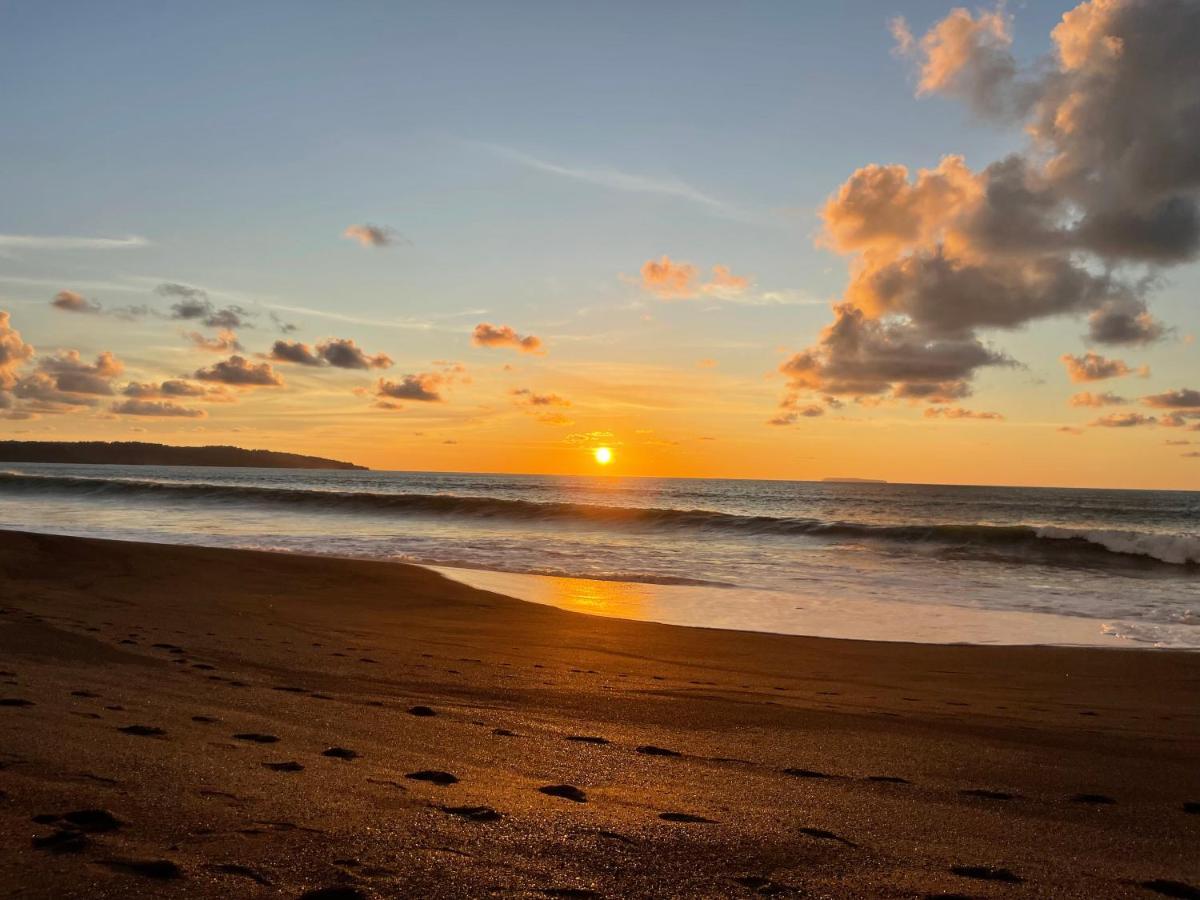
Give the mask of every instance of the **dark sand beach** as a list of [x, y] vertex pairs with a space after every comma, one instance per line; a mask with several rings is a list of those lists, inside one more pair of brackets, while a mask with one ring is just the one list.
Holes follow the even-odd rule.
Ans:
[[0, 894], [13, 897], [706, 897], [767, 895], [821, 897], [1194, 897], [1200, 882], [1200, 655], [1186, 652], [885, 644], [683, 628], [585, 616], [476, 591], [419, 568], [393, 564], [5, 533], [0, 540]]

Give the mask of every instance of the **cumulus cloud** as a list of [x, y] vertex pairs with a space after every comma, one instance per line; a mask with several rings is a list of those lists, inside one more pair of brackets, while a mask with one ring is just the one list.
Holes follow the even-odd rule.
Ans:
[[1092, 382], [1136, 373], [1145, 378], [1149, 373], [1148, 368], [1144, 367], [1135, 370], [1128, 366], [1123, 360], [1107, 358], [1089, 350], [1081, 356], [1069, 354], [1061, 355], [1060, 360], [1066, 368], [1069, 379], [1076, 383]]
[[99, 395], [110, 395], [114, 392], [110, 381], [124, 371], [124, 365], [110, 352], [106, 351], [98, 355], [93, 363], [85, 362], [77, 350], [62, 350], [52, 357], [38, 359], [39, 371], [51, 377], [57, 390], [65, 393]]
[[234, 332], [224, 328], [214, 337], [210, 337], [198, 332], [185, 332], [184, 335], [196, 348], [210, 352], [225, 353], [239, 351], [243, 349]]
[[75, 313], [94, 314], [101, 312], [100, 304], [74, 291], [68, 290], [63, 290], [58, 292], [50, 302], [52, 307], [62, 311]]
[[210, 389], [200, 385], [196, 385], [181, 379], [170, 379], [160, 383], [130, 382], [120, 392], [127, 397], [138, 399], [151, 399], [169, 397], [201, 397], [212, 396], [215, 389]]
[[36, 354], [35, 348], [23, 340], [19, 331], [12, 329], [9, 312], [0, 311], [0, 389], [9, 390], [17, 380], [17, 371]]
[[720, 299], [736, 299], [745, 293], [751, 284], [749, 278], [733, 274], [727, 266], [714, 265], [709, 281], [699, 282], [697, 268], [690, 263], [674, 261], [665, 255], [660, 259], [646, 261], [640, 269], [642, 289], [664, 300], [680, 300], [708, 296]]
[[[935, 167], [912, 172], [900, 165], [870, 165], [856, 171], [824, 206], [822, 244], [852, 258], [850, 281], [834, 315], [841, 321], [847, 304], [885, 332], [892, 327], [904, 329], [912, 370], [919, 371], [929, 348], [948, 340], [976, 355], [955, 380], [969, 385], [979, 368], [996, 364], [996, 352], [978, 352], [980, 330], [1015, 329], [1051, 317], [1086, 317], [1094, 343], [1140, 345], [1162, 338], [1168, 330], [1150, 314], [1146, 300], [1161, 267], [1193, 260], [1200, 254], [1200, 117], [1195, 114], [1200, 78], [1194, 49], [1200, 41], [1200, 5], [1156, 0], [1089, 0], [1067, 14], [1053, 32], [1054, 58], [1026, 70], [1013, 57], [1010, 16], [1001, 8], [973, 13], [958, 8], [919, 38], [902, 21], [892, 25], [900, 54], [912, 58], [918, 71], [918, 94], [944, 94], [964, 100], [978, 115], [1025, 127], [1030, 147], [975, 171], [959, 156], [947, 156]], [[817, 346], [799, 355], [806, 378], [842, 363], [837, 348]], [[900, 348], [887, 344], [880, 347], [895, 369]]]
[[355, 224], [347, 227], [343, 233], [343, 237], [354, 240], [364, 247], [385, 247], [395, 243], [398, 236], [394, 230], [387, 226], [381, 226], [370, 224]]
[[767, 424], [777, 426], [786, 426], [794, 424], [802, 418], [812, 418], [824, 415], [825, 410], [822, 406], [815, 404], [802, 404], [796, 395], [787, 395], [781, 403], [777, 415], [767, 420]]
[[368, 355], [350, 339], [330, 338], [317, 345], [317, 352], [323, 360], [333, 367], [348, 369], [366, 369], [387, 368], [393, 364], [392, 358], [383, 353]]
[[230, 329], [241, 327], [250, 327], [249, 312], [240, 306], [234, 305], [218, 308], [211, 302], [206, 291], [200, 288], [169, 282], [158, 285], [155, 289], [156, 294], [169, 298], [177, 298], [170, 308], [169, 318], [180, 320], [198, 320], [207, 327]]
[[162, 417], [203, 418], [208, 414], [203, 409], [189, 408], [167, 400], [148, 400], [132, 398], [115, 403], [111, 406], [112, 412], [121, 415]]
[[545, 353], [541, 339], [533, 335], [520, 336], [514, 329], [507, 325], [493, 325], [489, 323], [480, 323], [475, 327], [472, 337], [473, 344], [482, 347], [510, 347], [516, 349], [520, 352], [537, 354]]
[[1099, 393], [1081, 392], [1070, 396], [1068, 403], [1074, 407], [1102, 407], [1112, 405], [1122, 405], [1128, 403], [1127, 399], [1110, 392]]
[[[424, 402], [439, 402], [443, 399], [440, 390], [446, 380], [445, 376], [439, 373], [417, 373], [405, 375], [398, 381], [382, 379], [378, 380], [376, 395], [384, 405], [388, 400], [406, 400]], [[385, 406], [385, 408], [400, 408], [395, 406]]]
[[285, 382], [272, 368], [270, 364], [266, 362], [255, 364], [238, 355], [233, 355], [229, 359], [220, 361], [208, 367], [197, 370], [193, 377], [199, 380], [219, 383], [237, 387], [282, 386]]
[[350, 339], [330, 338], [313, 347], [299, 341], [276, 340], [269, 357], [273, 360], [307, 366], [315, 367], [328, 365], [336, 368], [365, 370], [390, 367], [393, 363], [392, 359], [385, 354], [368, 355]]
[[1089, 424], [1094, 427], [1102, 427], [1119, 428], [1134, 427], [1157, 424], [1157, 419], [1152, 416], [1148, 416], [1135, 412], [1127, 412], [1125, 413], [1113, 413], [1094, 420]]
[[1146, 396], [1141, 398], [1142, 403], [1148, 406], [1156, 408], [1178, 410], [1183, 409], [1200, 411], [1200, 391], [1186, 388], [1181, 388], [1176, 390], [1168, 391], [1158, 394]]
[[995, 412], [988, 412], [976, 411], [960, 407], [927, 407], [924, 412], [925, 418], [964, 419], [993, 420], [1003, 420], [1004, 416]]

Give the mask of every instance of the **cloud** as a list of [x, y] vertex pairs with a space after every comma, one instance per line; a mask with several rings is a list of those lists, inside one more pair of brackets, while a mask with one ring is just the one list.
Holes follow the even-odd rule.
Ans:
[[1003, 420], [1004, 416], [998, 413], [975, 411], [959, 407], [927, 407], [924, 412], [924, 417], [929, 418], [960, 419], [996, 420]]
[[[443, 400], [439, 390], [446, 381], [445, 376], [439, 373], [417, 373], [404, 375], [399, 381], [380, 379], [377, 384], [377, 397], [386, 404], [386, 399], [426, 402], [439, 402]], [[399, 408], [393, 406], [384, 408]]]
[[151, 399], [167, 397], [214, 397], [214, 392], [220, 389], [210, 389], [200, 385], [195, 385], [181, 379], [169, 379], [158, 384], [142, 382], [130, 382], [120, 392], [127, 397], [138, 399]]
[[1142, 397], [1141, 400], [1143, 404], [1152, 407], [1166, 409], [1184, 409], [1200, 411], [1200, 391], [1186, 388], [1179, 389]]
[[288, 334], [293, 333], [298, 330], [298, 326], [285, 320], [274, 311], [270, 311], [268, 314], [272, 322], [280, 334]]
[[555, 164], [511, 148], [493, 144], [481, 143], [482, 147], [497, 155], [534, 170], [623, 192], [654, 194], [678, 198], [701, 206], [712, 212], [731, 218], [744, 221], [753, 221], [754, 217], [723, 202], [678, 179], [649, 177], [607, 168], [574, 167]]
[[385, 354], [368, 355], [350, 339], [330, 338], [317, 345], [317, 352], [330, 366], [346, 369], [366, 369], [387, 368], [393, 364], [393, 360]]
[[[936, 167], [911, 171], [900, 165], [868, 165], [857, 170], [825, 204], [820, 244], [850, 257], [850, 280], [834, 315], [844, 319], [845, 303], [882, 327], [902, 326], [914, 347], [948, 340], [968, 347], [983, 329], [1016, 329], [1053, 317], [1087, 317], [1093, 342], [1138, 345], [1162, 338], [1168, 330], [1151, 315], [1146, 301], [1159, 269], [1200, 257], [1200, 115], [1194, 115], [1200, 82], [1194, 49], [1200, 41], [1200, 5], [1152, 0], [1092, 0], [1067, 13], [1052, 34], [1054, 57], [1025, 69], [1012, 56], [1010, 17], [1000, 8], [973, 13], [958, 8], [918, 39], [901, 21], [893, 25], [899, 53], [915, 61], [919, 95], [942, 94], [963, 99], [977, 115], [1024, 128], [1030, 139], [1028, 148], [973, 171], [960, 156], [945, 156]], [[970, 383], [979, 368], [995, 364], [994, 354], [980, 354], [958, 379]]]
[[216, 382], [236, 387], [283, 386], [283, 380], [272, 368], [269, 363], [253, 364], [240, 355], [233, 355], [227, 360], [220, 361], [207, 368], [201, 368], [193, 374], [198, 380]]
[[1061, 426], [1056, 429], [1059, 432], [1078, 436], [1084, 433], [1083, 429], [1073, 426]]
[[185, 407], [170, 401], [160, 400], [127, 399], [113, 404], [111, 408], [112, 412], [120, 415], [164, 417], [204, 418], [207, 414], [205, 410]]
[[323, 361], [318, 353], [314, 352], [310, 345], [297, 341], [275, 340], [269, 357], [276, 361], [316, 367], [322, 365]]
[[539, 423], [552, 426], [565, 426], [573, 424], [573, 420], [564, 414], [557, 412], [548, 412], [535, 415], [535, 418]]
[[[690, 263], [673, 261], [665, 254], [661, 259], [646, 261], [640, 269], [642, 289], [664, 300], [693, 299], [702, 296], [713, 297], [717, 299], [736, 300], [746, 293], [750, 285], [750, 278], [733, 274], [728, 267], [721, 265], [713, 266], [711, 279], [703, 283], [697, 281], [697, 268]], [[773, 295], [777, 299], [760, 303], [767, 306], [772, 302], [781, 302], [784, 297]]]
[[71, 394], [110, 395], [114, 393], [111, 381], [123, 372], [125, 366], [110, 352], [106, 351], [98, 355], [93, 363], [85, 362], [77, 350], [62, 350], [52, 357], [38, 359], [39, 372], [44, 373], [51, 378], [57, 391]]
[[1133, 427], [1157, 424], [1157, 418], [1133, 412], [1113, 413], [1092, 421], [1090, 425], [1094, 427], [1105, 427], [1120, 428]]
[[1071, 396], [1068, 402], [1071, 407], [1102, 407], [1112, 405], [1121, 405], [1126, 404], [1128, 400], [1111, 392], [1106, 392], [1098, 394], [1089, 392], [1081, 392]]
[[16, 372], [35, 355], [35, 348], [22, 339], [20, 332], [11, 327], [10, 314], [5, 311], [0, 311], [0, 389], [6, 390], [11, 388], [17, 379]]
[[62, 311], [74, 313], [94, 314], [102, 311], [99, 303], [88, 299], [81, 294], [70, 290], [60, 290], [50, 302], [53, 307]]
[[235, 333], [227, 329], [222, 329], [216, 337], [208, 337], [199, 332], [185, 332], [184, 335], [196, 348], [211, 352], [225, 353], [239, 351], [243, 349], [237, 338]]
[[778, 414], [767, 421], [767, 424], [777, 426], [786, 426], [794, 424], [802, 417], [812, 418], [824, 415], [825, 410], [822, 406], [815, 404], [802, 405], [795, 394], [786, 396], [780, 405]]
[[571, 405], [570, 401], [554, 393], [540, 394], [528, 388], [512, 389], [509, 394], [519, 399], [517, 401], [530, 406], [552, 406], [567, 407]]
[[232, 329], [240, 327], [252, 327], [248, 320], [249, 312], [241, 306], [231, 305], [221, 308], [215, 307], [203, 289], [177, 283], [161, 283], [153, 290], [161, 296], [179, 298], [170, 307], [170, 318], [178, 320], [200, 320], [204, 326], [225, 329]]
[[150, 242], [143, 237], [133, 236], [122, 238], [102, 238], [63, 236], [47, 236], [0, 234], [0, 251], [6, 248], [19, 249], [44, 250], [102, 249], [119, 249], [138, 248], [148, 246]]
[[315, 349], [306, 344], [297, 341], [279, 340], [275, 341], [270, 356], [272, 360], [314, 367], [328, 365], [338, 368], [366, 370], [376, 368], [389, 368], [393, 363], [392, 358], [382, 353], [372, 356], [367, 354], [350, 339], [330, 338], [317, 345]]
[[475, 327], [472, 337], [472, 343], [481, 347], [511, 347], [525, 353], [539, 354], [545, 353], [541, 339], [533, 335], [521, 336], [508, 325], [493, 325], [489, 323], [480, 323]]
[[394, 229], [387, 226], [381, 226], [369, 224], [355, 224], [347, 227], [343, 233], [343, 237], [354, 240], [364, 247], [384, 247], [392, 245], [397, 242], [398, 236]]
[[1136, 373], [1143, 377], [1149, 376], [1149, 369], [1145, 367], [1135, 370], [1129, 367], [1123, 360], [1107, 358], [1089, 350], [1082, 356], [1067, 354], [1061, 355], [1060, 360], [1066, 368], [1069, 379], [1076, 383], [1092, 382]]

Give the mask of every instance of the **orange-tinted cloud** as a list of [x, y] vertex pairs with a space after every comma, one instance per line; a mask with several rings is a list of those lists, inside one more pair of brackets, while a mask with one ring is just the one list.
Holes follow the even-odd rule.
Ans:
[[[1060, 358], [1066, 368], [1069, 379], [1076, 383], [1086, 383], [1134, 374], [1135, 370], [1129, 367], [1123, 360], [1107, 358], [1089, 350], [1082, 357], [1064, 353]], [[1142, 367], [1135, 372], [1145, 378], [1149, 373], [1148, 368]]]
[[1111, 392], [1098, 393], [1082, 392], [1070, 396], [1068, 403], [1074, 407], [1102, 407], [1112, 405], [1122, 405], [1128, 402], [1126, 399]]
[[132, 398], [115, 403], [111, 406], [112, 412], [120, 415], [162, 417], [203, 418], [208, 414], [203, 409], [189, 408], [167, 400], [148, 400]]
[[274, 387], [283, 386], [284, 381], [273, 369], [269, 363], [254, 364], [239, 355], [233, 355], [227, 360], [220, 361], [207, 368], [201, 368], [194, 373], [194, 377], [200, 380], [220, 383], [236, 387], [243, 387], [247, 388], [265, 386]]
[[376, 396], [381, 400], [379, 404], [383, 408], [402, 408], [397, 405], [388, 403], [389, 400], [405, 400], [423, 402], [439, 402], [443, 400], [440, 390], [446, 381], [446, 377], [439, 373], [428, 372], [403, 375], [399, 381], [380, 379], [377, 384]]
[[493, 325], [489, 323], [480, 323], [475, 327], [472, 337], [473, 344], [480, 347], [509, 347], [524, 353], [540, 354], [545, 352], [541, 339], [533, 335], [520, 336], [514, 329], [507, 325]]
[[101, 307], [99, 303], [88, 299], [81, 294], [70, 290], [63, 290], [58, 292], [50, 302], [53, 307], [62, 311], [76, 313], [93, 314], [101, 312]]
[[694, 299], [699, 296], [711, 296], [723, 299], [731, 299], [740, 296], [749, 288], [750, 279], [733, 274], [727, 266], [714, 265], [710, 281], [700, 283], [697, 279], [698, 275], [696, 267], [689, 263], [673, 261], [665, 254], [660, 260], [649, 260], [641, 267], [641, 285], [644, 290], [664, 300]]
[[519, 402], [532, 406], [555, 406], [566, 407], [571, 405], [570, 401], [565, 398], [553, 393], [540, 394], [528, 388], [521, 388], [510, 391], [511, 395], [517, 398]]
[[1142, 403], [1148, 406], [1165, 409], [1184, 410], [1200, 410], [1200, 391], [1186, 388], [1181, 388], [1176, 390], [1168, 391], [1158, 394], [1147, 396], [1141, 398]]
[[351, 225], [344, 230], [343, 237], [354, 240], [364, 247], [384, 247], [396, 243], [397, 237], [395, 230], [387, 226], [381, 226], [364, 223]]
[[222, 329], [216, 337], [209, 337], [199, 332], [185, 332], [184, 335], [196, 348], [210, 352], [225, 353], [240, 351], [243, 349], [235, 333], [227, 329]]
[[1094, 427], [1103, 427], [1118, 428], [1133, 427], [1157, 424], [1157, 419], [1153, 416], [1148, 416], [1135, 412], [1113, 413], [1092, 421], [1090, 425]]

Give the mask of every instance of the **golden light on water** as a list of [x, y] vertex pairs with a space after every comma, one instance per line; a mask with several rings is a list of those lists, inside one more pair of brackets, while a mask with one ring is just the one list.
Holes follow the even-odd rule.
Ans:
[[612, 450], [608, 447], [603, 446], [595, 448], [593, 452], [594, 457], [597, 463], [601, 465], [607, 465], [611, 462], [613, 457]]

